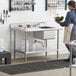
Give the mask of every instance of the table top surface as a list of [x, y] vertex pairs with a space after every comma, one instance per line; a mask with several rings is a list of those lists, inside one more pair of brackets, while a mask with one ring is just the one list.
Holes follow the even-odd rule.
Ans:
[[62, 28], [61, 28], [57, 27], [59, 28], [55, 27], [48, 27], [50, 26], [44, 27], [46, 26], [42, 27], [32, 27], [20, 26], [14, 26], [10, 28], [12, 29], [22, 31], [28, 32], [39, 31], [49, 31], [58, 30], [62, 30]]

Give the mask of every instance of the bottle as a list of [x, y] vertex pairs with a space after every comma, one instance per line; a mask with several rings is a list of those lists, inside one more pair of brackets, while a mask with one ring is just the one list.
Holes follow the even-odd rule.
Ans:
[[0, 48], [0, 52], [3, 52], [3, 48]]

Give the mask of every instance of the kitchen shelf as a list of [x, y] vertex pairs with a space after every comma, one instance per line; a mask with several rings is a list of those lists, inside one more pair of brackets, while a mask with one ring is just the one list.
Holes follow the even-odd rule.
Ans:
[[[31, 50], [27, 49], [27, 50], [26, 54], [37, 53], [43, 53], [52, 51], [55, 52], [58, 50], [55, 48], [51, 49], [53, 48], [38, 48], [36, 47], [35, 49]], [[18, 49], [14, 50], [17, 52], [24, 53], [26, 52]]]
[[35, 5], [34, 0], [9, 0], [9, 11], [17, 11], [26, 10], [30, 10], [34, 11], [34, 3]]
[[46, 10], [50, 9], [51, 11], [51, 8], [55, 9], [53, 8], [58, 9], [62, 9], [66, 10], [67, 9], [67, 5], [65, 4], [67, 4], [67, 0], [45, 0], [45, 10]]

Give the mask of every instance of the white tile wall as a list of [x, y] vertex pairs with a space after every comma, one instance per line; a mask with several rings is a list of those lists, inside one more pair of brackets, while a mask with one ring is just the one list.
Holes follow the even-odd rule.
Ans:
[[[12, 23], [17, 23], [22, 22], [20, 23], [25, 22], [40, 22], [38, 21], [42, 22], [40, 21], [45, 21], [49, 24], [47, 25], [59, 27], [59, 25], [52, 25], [56, 22], [52, 22], [54, 21], [53, 16], [51, 16], [50, 11], [45, 11], [45, 2], [44, 1], [46, 0], [35, 0], [36, 4], [35, 7], [35, 11], [31, 12], [33, 11], [13, 11], [8, 14], [12, 17], [10, 17], [6, 20], [8, 21], [4, 23], [6, 24], [0, 24], [0, 38], [4, 40], [5, 41], [4, 44], [4, 48], [8, 50], [9, 50], [9, 45], [10, 47], [9, 40], [9, 24]], [[10, 0], [0, 0], [0, 10], [2, 11], [4, 9], [8, 9], [8, 5], [9, 7], [8, 2]], [[63, 29], [60, 33], [60, 43], [61, 41], [60, 45], [63, 41], [62, 42], [63, 39], [63, 33], [62, 35], [63, 31]], [[60, 14], [64, 15], [62, 10], [61, 12], [60, 10]], [[59, 12], [58, 10], [57, 13]]]

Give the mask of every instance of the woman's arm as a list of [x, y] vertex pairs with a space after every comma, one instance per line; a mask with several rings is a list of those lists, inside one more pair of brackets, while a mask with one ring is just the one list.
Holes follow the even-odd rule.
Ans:
[[71, 22], [71, 15], [69, 11], [67, 14], [64, 22], [60, 22], [60, 25], [63, 26], [68, 26]]

